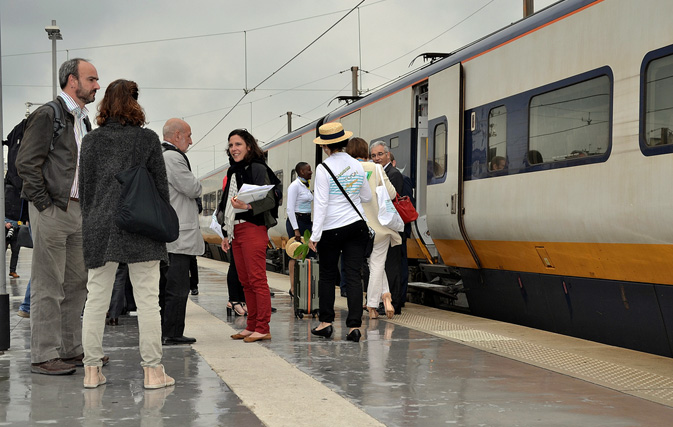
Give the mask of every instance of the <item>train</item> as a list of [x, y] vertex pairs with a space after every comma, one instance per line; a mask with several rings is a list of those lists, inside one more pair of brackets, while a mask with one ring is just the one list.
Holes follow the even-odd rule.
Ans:
[[[384, 141], [396, 158], [398, 170], [413, 180], [418, 216], [408, 243], [409, 262], [459, 271], [471, 314], [673, 358], [673, 228], [667, 225], [673, 211], [673, 29], [673, 4], [668, 0], [651, 0], [646, 4], [629, 0], [563, 0], [455, 51], [433, 56], [432, 61], [382, 88], [263, 146], [269, 164], [286, 188], [295, 177], [293, 169], [298, 160], [309, 162], [314, 169], [323, 159], [323, 152], [313, 142], [320, 124], [336, 121], [368, 141]], [[220, 197], [226, 165], [200, 178], [204, 187], [202, 227], [210, 255], [218, 258], [219, 239], [207, 228]], [[274, 246], [282, 248], [285, 240], [285, 204], [281, 206], [278, 226], [268, 231]]]

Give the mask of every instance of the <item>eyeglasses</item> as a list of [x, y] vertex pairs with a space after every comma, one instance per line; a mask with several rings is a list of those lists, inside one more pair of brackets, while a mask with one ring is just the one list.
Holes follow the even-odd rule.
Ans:
[[388, 153], [384, 152], [381, 152], [379, 153], [371, 153], [371, 158], [383, 157], [384, 156]]

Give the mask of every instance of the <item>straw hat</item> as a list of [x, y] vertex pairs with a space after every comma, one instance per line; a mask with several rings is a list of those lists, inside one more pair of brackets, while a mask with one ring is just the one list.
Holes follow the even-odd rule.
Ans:
[[293, 238], [291, 241], [286, 244], [285, 249], [289, 257], [294, 259], [294, 253], [297, 248], [302, 244], [304, 239], [302, 237], [302, 242], [298, 242]]
[[337, 122], [331, 122], [323, 125], [319, 127], [319, 137], [314, 139], [314, 144], [326, 145], [335, 143], [343, 141], [349, 139], [354, 133], [349, 131], [344, 131], [342, 124]]

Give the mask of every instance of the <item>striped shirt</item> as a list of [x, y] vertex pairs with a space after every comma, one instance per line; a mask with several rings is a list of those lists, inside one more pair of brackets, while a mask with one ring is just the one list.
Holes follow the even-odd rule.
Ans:
[[81, 143], [83, 138], [87, 132], [86, 126], [83, 119], [88, 116], [88, 109], [85, 107], [80, 107], [69, 95], [62, 91], [59, 95], [64, 101], [68, 110], [74, 116], [74, 130], [78, 153], [77, 156], [77, 163], [74, 181], [71, 188], [70, 197], [79, 199], [78, 177], [79, 169], [79, 160], [81, 148]]

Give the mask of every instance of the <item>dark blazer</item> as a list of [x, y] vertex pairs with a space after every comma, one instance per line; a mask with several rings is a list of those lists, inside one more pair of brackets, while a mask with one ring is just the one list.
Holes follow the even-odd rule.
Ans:
[[156, 133], [151, 130], [129, 125], [123, 126], [115, 121], [108, 120], [106, 124], [87, 134], [82, 141], [79, 177], [80, 202], [82, 213], [82, 228], [84, 259], [87, 268], [98, 268], [110, 261], [122, 263], [144, 262], [157, 260], [168, 261], [166, 244], [141, 235], [126, 232], [115, 225], [115, 217], [121, 193], [121, 184], [114, 178], [117, 173], [132, 167], [134, 140], [137, 145], [136, 150], [136, 163], [144, 162], [157, 187], [160, 194], [165, 200], [169, 200], [168, 180], [160, 141]]
[[397, 168], [393, 167], [392, 162], [387, 165], [384, 169], [390, 181], [393, 185], [397, 193], [401, 195], [403, 191], [404, 180], [402, 175]]
[[42, 211], [53, 204], [65, 211], [68, 206], [71, 188], [74, 181], [77, 164], [78, 147], [75, 139], [73, 115], [69, 113], [65, 101], [57, 96], [56, 101], [61, 106], [63, 119], [67, 122], [65, 129], [53, 143], [53, 151], [51, 147], [53, 133], [54, 111], [52, 107], [45, 105], [40, 107], [28, 117], [26, 126], [16, 162], [16, 167], [19, 175], [23, 180], [22, 197], [32, 202], [38, 210]]

